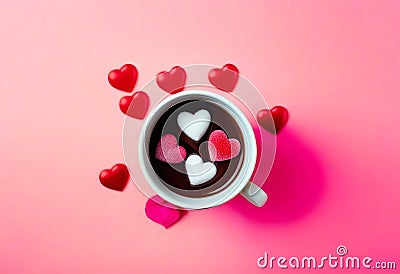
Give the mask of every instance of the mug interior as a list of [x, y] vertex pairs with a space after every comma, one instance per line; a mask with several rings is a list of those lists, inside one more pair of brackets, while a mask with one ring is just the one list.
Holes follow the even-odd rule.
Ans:
[[[239, 108], [228, 99], [218, 94], [212, 92], [201, 90], [188, 90], [169, 96], [157, 105], [148, 116], [142, 128], [139, 140], [139, 162], [142, 170], [148, 183], [155, 192], [165, 200], [177, 206], [188, 209], [198, 209], [212, 207], [223, 203], [231, 199], [239, 193], [245, 186], [248, 182], [253, 172], [255, 165], [257, 156], [256, 141], [253, 130], [247, 118]], [[150, 162], [148, 153], [149, 149], [150, 136], [157, 122], [160, 118], [168, 109], [176, 104], [190, 100], [209, 101], [223, 107], [226, 112], [235, 120], [241, 132], [243, 139], [242, 149], [244, 153], [242, 161], [234, 180], [221, 191], [200, 197], [190, 197], [172, 190], [168, 187], [161, 180], [154, 170]]]

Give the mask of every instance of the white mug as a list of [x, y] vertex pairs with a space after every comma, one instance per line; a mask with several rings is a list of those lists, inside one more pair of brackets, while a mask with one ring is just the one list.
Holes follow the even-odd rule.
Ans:
[[[259, 207], [263, 206], [267, 199], [266, 193], [259, 187], [250, 181], [251, 176], [255, 168], [257, 156], [257, 149], [256, 140], [252, 126], [245, 115], [236, 105], [226, 98], [216, 93], [202, 90], [187, 90], [176, 94], [172, 94], [155, 106], [145, 121], [140, 134], [138, 145], [138, 155], [140, 166], [146, 180], [155, 193], [168, 202], [182, 208], [189, 209], [200, 209], [213, 207], [225, 203], [240, 194], [250, 202]], [[239, 171], [233, 180], [228, 186], [219, 192], [203, 197], [188, 197], [177, 193], [165, 186], [152, 167], [149, 156], [147, 153], [151, 134], [156, 123], [161, 116], [171, 107], [178, 103], [189, 100], [210, 101], [217, 104], [230, 114], [237, 124], [243, 137], [243, 143], [241, 147], [244, 153], [244, 157]]]

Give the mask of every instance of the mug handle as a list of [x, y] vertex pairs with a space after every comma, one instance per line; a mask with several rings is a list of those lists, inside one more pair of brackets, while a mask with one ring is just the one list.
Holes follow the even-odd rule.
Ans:
[[266, 202], [268, 197], [267, 195], [260, 187], [253, 183], [249, 181], [248, 183], [241, 192], [240, 194], [247, 200], [254, 205], [258, 207], [262, 207]]

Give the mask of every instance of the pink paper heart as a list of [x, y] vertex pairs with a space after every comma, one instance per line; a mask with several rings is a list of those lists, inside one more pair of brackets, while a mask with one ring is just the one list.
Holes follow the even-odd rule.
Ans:
[[158, 160], [169, 163], [178, 163], [183, 162], [186, 156], [186, 151], [182, 146], [178, 146], [177, 144], [177, 140], [175, 136], [170, 134], [165, 134], [161, 139], [156, 147], [155, 156]]
[[148, 218], [157, 223], [167, 228], [168, 228], [178, 221], [183, 215], [183, 211], [178, 208], [172, 204], [162, 199], [160, 196], [157, 195], [150, 198], [146, 203], [145, 212]]
[[220, 130], [214, 130], [210, 135], [208, 142], [208, 148], [211, 161], [223, 161], [228, 160], [235, 157], [239, 154], [241, 149], [240, 143], [237, 139], [231, 138], [229, 140], [224, 131]]

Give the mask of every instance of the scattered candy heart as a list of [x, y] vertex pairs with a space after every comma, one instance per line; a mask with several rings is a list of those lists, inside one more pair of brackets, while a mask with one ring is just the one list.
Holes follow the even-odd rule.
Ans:
[[116, 69], [109, 72], [108, 76], [108, 80], [111, 86], [112, 86], [117, 89], [127, 92], [132, 92], [137, 80], [138, 76], [138, 72], [135, 66], [131, 64], [125, 64], [125, 65], [120, 68], [122, 69]]
[[285, 107], [281, 106], [276, 106], [271, 109], [272, 110], [264, 109], [259, 111], [257, 115], [257, 120], [260, 125], [265, 129], [273, 133], [278, 133], [287, 123], [289, 116], [288, 110]]
[[207, 110], [201, 109], [194, 114], [187, 112], [181, 112], [177, 117], [177, 121], [178, 125], [183, 132], [189, 137], [195, 141], [199, 141], [204, 134], [208, 128], [211, 120], [211, 115]]
[[123, 191], [127, 184], [129, 179], [129, 172], [127, 167], [123, 164], [116, 164], [110, 169], [106, 169], [100, 172], [99, 179], [102, 185], [110, 189], [118, 191]]
[[126, 96], [121, 98], [119, 104], [120, 110], [125, 114], [133, 118], [139, 119], [143, 119], [146, 116], [149, 105], [149, 98], [148, 96], [145, 92], [139, 91], [130, 96]]
[[186, 159], [185, 166], [187, 174], [189, 178], [190, 184], [194, 186], [202, 184], [210, 180], [215, 176], [217, 171], [216, 167], [213, 163], [209, 162], [203, 162], [202, 158], [199, 155], [193, 154]]
[[168, 72], [164, 71], [157, 74], [156, 81], [159, 87], [165, 91], [169, 93], [174, 94], [179, 92], [183, 90], [186, 82], [186, 74], [185, 70], [181, 67], [179, 66], [175, 66]]
[[237, 83], [239, 75], [239, 71], [237, 67], [232, 64], [226, 64], [220, 69], [216, 68], [211, 70], [209, 73], [208, 77], [211, 84], [212, 84], [217, 88], [228, 92], [232, 92], [234, 89]]
[[223, 161], [228, 160], [237, 156], [240, 152], [241, 147], [240, 142], [236, 139], [232, 138], [228, 139], [224, 131], [220, 130], [215, 130], [210, 134], [208, 144], [208, 148], [211, 161]]
[[183, 215], [183, 211], [179, 209], [175, 206], [169, 202], [165, 201], [159, 196], [152, 196], [146, 203], [145, 212], [147, 217], [153, 221], [167, 228], [168, 228], [178, 221]]
[[167, 134], [161, 137], [161, 139], [156, 147], [155, 156], [158, 160], [169, 163], [179, 163], [183, 161], [186, 157], [186, 151], [182, 146], [178, 146], [177, 144], [177, 140], [175, 136], [171, 134]]

